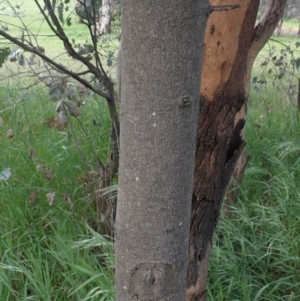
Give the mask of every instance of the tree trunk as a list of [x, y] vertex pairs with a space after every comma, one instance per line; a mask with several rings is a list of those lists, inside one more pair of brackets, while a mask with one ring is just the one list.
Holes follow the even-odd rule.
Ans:
[[97, 35], [101, 35], [107, 33], [109, 33], [111, 29], [111, 12], [114, 2], [114, 0], [103, 0], [102, 3], [101, 14], [99, 23], [97, 23]]
[[[244, 74], [244, 84], [247, 101], [250, 92], [251, 80], [251, 75], [254, 62], [259, 52], [261, 51], [272, 35], [279, 21], [283, 19], [284, 11], [287, 1], [288, 0], [269, 0], [266, 6], [266, 8], [261, 20], [255, 27], [253, 31], [252, 36], [250, 48], [247, 55], [247, 61], [246, 70]], [[237, 198], [239, 193], [239, 187], [238, 187], [241, 183], [243, 178], [246, 166], [250, 158], [250, 156], [243, 151], [240, 156], [236, 165], [233, 175], [234, 181], [232, 180], [228, 188], [228, 192], [227, 197], [232, 203], [236, 203]], [[235, 125], [238, 120], [242, 118], [246, 120], [247, 106], [247, 102], [237, 114], [235, 120], [236, 120]], [[246, 132], [242, 131], [242, 136], [245, 140], [245, 133]], [[239, 185], [235, 185], [234, 180], [237, 184]]]
[[[206, 299], [206, 285], [208, 266], [209, 251], [226, 189], [236, 163], [244, 146], [244, 142], [240, 137], [245, 121], [242, 117], [234, 126], [235, 117], [245, 103], [247, 98], [244, 88], [243, 79], [246, 68], [246, 61], [259, 4], [259, 0], [241, 0], [241, 8], [236, 10], [220, 12], [214, 12], [210, 15], [207, 26], [205, 40], [205, 45], [201, 81], [201, 97], [196, 150], [196, 158], [194, 174], [194, 190], [192, 204], [188, 274], [187, 278], [186, 301], [201, 301]], [[212, 0], [211, 5], [215, 6], [222, 5], [223, 1], [219, 0]]]
[[282, 17], [278, 24], [276, 30], [276, 35], [277, 37], [281, 36], [282, 32], [283, 19]]
[[190, 223], [191, 199], [193, 188], [193, 174], [195, 155], [195, 146], [199, 106], [199, 89], [203, 42], [206, 20], [210, 12], [210, 6], [206, 0], [197, 1], [191, 0], [175, 0], [171, 3], [157, 0], [146, 0], [142, 1], [122, 0], [122, 15], [121, 120], [119, 188], [115, 238], [116, 270], [116, 300], [121, 301], [133, 300], [154, 301], [162, 300], [177, 301], [184, 301], [188, 253], [188, 236]]

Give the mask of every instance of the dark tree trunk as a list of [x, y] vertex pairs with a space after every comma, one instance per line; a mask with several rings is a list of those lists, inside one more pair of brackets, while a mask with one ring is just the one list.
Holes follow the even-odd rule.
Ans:
[[[208, 255], [226, 189], [236, 163], [244, 146], [244, 142], [241, 138], [241, 132], [244, 126], [245, 120], [241, 119], [234, 125], [236, 114], [246, 102], [247, 97], [244, 89], [243, 78], [246, 67], [246, 61], [259, 4], [259, 0], [243, 0], [240, 9], [227, 12], [213, 12], [209, 19], [206, 31], [205, 44], [201, 81], [201, 97], [196, 151], [196, 155], [190, 236], [190, 245], [186, 297], [186, 301], [201, 301], [206, 299], [206, 284], [208, 265]], [[223, 1], [210, 1], [214, 5], [221, 5]]]

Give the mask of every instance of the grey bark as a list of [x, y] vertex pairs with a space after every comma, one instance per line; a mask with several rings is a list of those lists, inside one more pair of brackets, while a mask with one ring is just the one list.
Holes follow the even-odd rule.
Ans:
[[102, 3], [101, 13], [101, 17], [98, 25], [99, 29], [98, 30], [99, 35], [101, 35], [105, 33], [109, 33], [111, 29], [111, 12], [114, 2], [114, 0], [103, 0]]
[[210, 11], [210, 7], [207, 0], [196, 1], [190, 0], [175, 0], [171, 2], [155, 0], [136, 1], [132, 0], [122, 0], [122, 13], [121, 118], [119, 188], [115, 238], [116, 270], [116, 301], [131, 301], [136, 300], [151, 301], [164, 300], [181, 301], [185, 299], [187, 264], [195, 148], [199, 102], [200, 78], [202, 51], [206, 21]]

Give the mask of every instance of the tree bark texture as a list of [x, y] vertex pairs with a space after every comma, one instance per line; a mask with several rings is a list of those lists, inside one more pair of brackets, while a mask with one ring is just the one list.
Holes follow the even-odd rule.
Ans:
[[115, 238], [116, 270], [116, 300], [121, 301], [183, 301], [185, 297], [185, 284], [187, 267], [189, 234], [195, 151], [199, 104], [200, 77], [204, 35], [207, 17], [211, 11], [207, 1], [181, 0], [168, 1], [152, 0], [137, 1], [133, 0], [122, 0], [122, 14], [121, 117], [119, 188]]
[[[217, 222], [225, 192], [236, 163], [244, 146], [244, 142], [240, 137], [245, 121], [242, 117], [235, 125], [235, 117], [246, 102], [247, 97], [244, 89], [243, 80], [246, 68], [248, 50], [250, 48], [252, 33], [254, 27], [259, 4], [259, 0], [241, 0], [241, 8], [236, 10], [212, 13], [209, 18], [206, 30], [205, 43], [201, 80], [201, 96], [196, 151], [196, 159], [194, 173], [194, 188], [192, 204], [188, 271], [186, 287], [186, 301], [206, 300], [206, 283], [208, 267], [209, 249], [211, 245], [213, 235]], [[222, 0], [211, 0], [211, 6], [218, 6], [224, 4]]]

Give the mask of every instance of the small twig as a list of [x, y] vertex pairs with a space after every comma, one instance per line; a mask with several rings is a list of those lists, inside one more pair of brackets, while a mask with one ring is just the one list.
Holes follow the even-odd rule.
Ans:
[[211, 6], [212, 12], [227, 11], [236, 9], [241, 7], [241, 5], [236, 3], [236, 4], [227, 5], [215, 6]]

